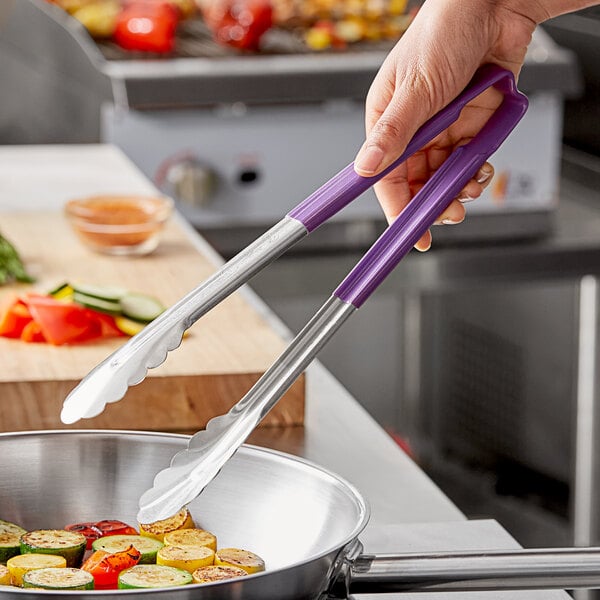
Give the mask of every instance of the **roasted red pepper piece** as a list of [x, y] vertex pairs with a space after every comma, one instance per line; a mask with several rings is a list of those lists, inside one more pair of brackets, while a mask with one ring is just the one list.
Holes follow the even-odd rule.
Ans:
[[87, 541], [86, 548], [88, 550], [92, 549], [92, 543], [103, 535], [101, 531], [96, 527], [94, 523], [90, 522], [84, 522], [82, 523], [70, 524], [64, 527], [65, 530], [77, 532], [82, 534], [86, 537]]
[[269, 0], [219, 0], [208, 4], [204, 14], [205, 21], [211, 30], [216, 41], [222, 44], [245, 50], [258, 50], [261, 36], [273, 25], [273, 10]]
[[162, 0], [135, 0], [125, 5], [118, 17], [114, 34], [115, 41], [124, 49], [136, 51], [162, 53], [169, 53], [173, 51], [175, 43], [175, 34], [179, 19], [179, 12], [170, 2]]
[[94, 526], [101, 532], [102, 536], [117, 535], [138, 535], [139, 533], [136, 529], [121, 521], [115, 520], [105, 520], [94, 523]]
[[100, 550], [94, 552], [82, 565], [82, 570], [89, 572], [94, 578], [94, 585], [95, 589], [116, 589], [119, 575], [122, 571], [135, 565], [140, 561], [141, 553], [131, 545], [126, 550], [115, 553], [110, 553]]

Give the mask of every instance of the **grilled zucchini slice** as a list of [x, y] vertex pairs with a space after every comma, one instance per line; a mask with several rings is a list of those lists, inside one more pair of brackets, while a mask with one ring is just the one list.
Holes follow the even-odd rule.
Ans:
[[164, 565], [138, 565], [124, 571], [119, 575], [118, 582], [118, 589], [125, 589], [158, 588], [186, 585], [192, 582], [192, 575], [187, 571]]
[[14, 523], [2, 520], [0, 520], [0, 564], [5, 564], [12, 557], [20, 554], [20, 536], [28, 532], [25, 529]]
[[0, 534], [8, 533], [12, 533], [20, 536], [27, 532], [27, 530], [14, 523], [8, 522], [10, 521], [5, 521], [0, 519]]
[[10, 572], [7, 566], [1, 565], [0, 566], [0, 586], [3, 585], [7, 586], [11, 584], [11, 579]]
[[14, 556], [20, 554], [20, 535], [13, 533], [0, 533], [0, 564], [6, 564], [7, 561]]
[[158, 551], [156, 560], [157, 564], [169, 566], [188, 571], [191, 573], [195, 570], [201, 567], [213, 565], [215, 553], [211, 548], [200, 546], [177, 546], [169, 545], [162, 548]]
[[196, 569], [192, 574], [193, 582], [202, 584], [238, 578], [247, 575], [246, 571], [238, 567], [218, 566], [213, 565]]
[[236, 548], [224, 548], [216, 551], [214, 564], [217, 566], [229, 566], [241, 568], [249, 574], [260, 572], [265, 570], [265, 564], [262, 558], [255, 554], [247, 550]]
[[187, 508], [182, 508], [178, 513], [167, 519], [148, 524], [139, 524], [140, 534], [163, 542], [165, 534], [178, 530], [196, 528], [193, 520]]
[[90, 590], [94, 589], [94, 577], [89, 573], [77, 568], [61, 568], [51, 567], [28, 571], [23, 577], [23, 588], [34, 588], [52, 590]]
[[216, 552], [217, 548], [217, 539], [215, 535], [210, 532], [200, 529], [192, 528], [194, 529], [182, 529], [171, 532], [164, 535], [164, 541], [165, 545], [182, 546], [196, 546], [207, 547]]
[[67, 567], [66, 559], [62, 556], [46, 554], [21, 554], [8, 560], [7, 565], [11, 578], [11, 584], [17, 586], [22, 586], [23, 582], [23, 576], [29, 571], [36, 569], [46, 568], [50, 567], [63, 568]]
[[49, 529], [47, 530], [36, 530], [23, 534], [20, 539], [20, 548], [21, 554], [33, 553], [40, 554], [49, 554], [63, 556], [66, 560], [68, 567], [77, 567], [80, 565], [86, 549], [87, 539], [82, 533], [60, 530]]
[[163, 543], [155, 539], [146, 537], [139, 535], [112, 535], [99, 538], [92, 543], [93, 551], [102, 550], [112, 554], [118, 552], [124, 551], [132, 545], [135, 549], [141, 553], [139, 564], [152, 564], [156, 562], [157, 554], [159, 550], [163, 547]]

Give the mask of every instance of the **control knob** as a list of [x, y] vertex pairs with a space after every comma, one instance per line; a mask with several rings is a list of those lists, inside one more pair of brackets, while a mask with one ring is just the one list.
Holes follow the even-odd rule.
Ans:
[[212, 198], [217, 182], [217, 174], [212, 168], [196, 159], [186, 159], [170, 166], [166, 173], [166, 180], [172, 187], [174, 196], [182, 203], [195, 208], [205, 207], [211, 203]]

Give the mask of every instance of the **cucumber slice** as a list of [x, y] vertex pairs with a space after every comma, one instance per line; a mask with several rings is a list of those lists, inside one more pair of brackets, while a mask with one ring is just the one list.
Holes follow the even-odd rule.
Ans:
[[33, 553], [36, 554], [49, 554], [61, 556], [65, 558], [68, 567], [75, 567], [80, 565], [86, 548], [87, 540], [84, 535], [80, 533], [61, 530], [35, 530], [22, 535], [20, 539], [20, 546], [21, 554]]
[[137, 565], [126, 570], [120, 573], [118, 580], [118, 589], [159, 588], [186, 585], [192, 583], [192, 574], [184, 570], [162, 565], [148, 564], [150, 565]]
[[99, 538], [92, 543], [93, 551], [102, 550], [112, 554], [126, 550], [131, 545], [141, 553], [139, 564], [151, 564], [156, 562], [156, 557], [159, 550], [163, 547], [163, 543], [155, 539], [136, 535], [112, 535]]
[[121, 305], [117, 302], [109, 301], [86, 295], [79, 292], [74, 292], [72, 300], [76, 303], [91, 309], [101, 312], [113, 315], [119, 315], [121, 312]]
[[90, 590], [94, 589], [94, 578], [90, 573], [77, 568], [55, 568], [50, 567], [28, 571], [23, 577], [23, 588], [38, 588], [52, 590]]
[[165, 308], [157, 299], [143, 294], [135, 293], [128, 293], [120, 299], [120, 305], [123, 315], [137, 321], [146, 322], [150, 322], [164, 312]]
[[6, 564], [7, 561], [14, 556], [20, 554], [20, 535], [13, 533], [0, 533], [0, 564]]
[[101, 286], [77, 283], [72, 285], [74, 292], [90, 297], [109, 302], [118, 303], [122, 297], [127, 294], [127, 290], [116, 286]]
[[58, 285], [48, 292], [48, 294], [56, 299], [61, 299], [66, 298], [72, 296], [73, 292], [73, 288], [66, 282]]
[[7, 562], [7, 567], [10, 573], [11, 579], [11, 584], [17, 586], [22, 586], [24, 575], [29, 571], [36, 569], [51, 567], [66, 568], [66, 561], [63, 556], [44, 554], [22, 554], [11, 558]]

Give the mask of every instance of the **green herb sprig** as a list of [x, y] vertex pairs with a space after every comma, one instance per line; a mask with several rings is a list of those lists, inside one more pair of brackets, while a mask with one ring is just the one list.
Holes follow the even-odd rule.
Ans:
[[0, 233], [0, 285], [15, 281], [26, 283], [31, 283], [35, 281], [33, 277], [28, 274], [20, 257], [14, 246], [4, 237]]

